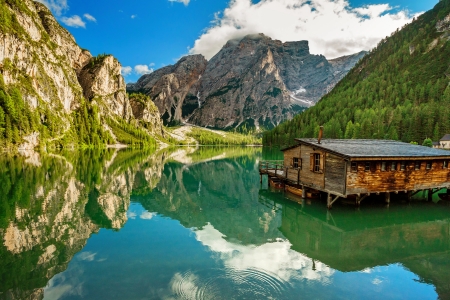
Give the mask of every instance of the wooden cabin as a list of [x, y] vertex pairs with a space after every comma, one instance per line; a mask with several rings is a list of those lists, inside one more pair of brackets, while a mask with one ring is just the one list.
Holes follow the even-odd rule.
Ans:
[[316, 139], [301, 138], [296, 140], [297, 144], [282, 150], [284, 154], [284, 161], [282, 171], [278, 171], [277, 176], [284, 177], [286, 185], [295, 187], [302, 190], [305, 196], [308, 189], [314, 189], [328, 194], [327, 203], [329, 208], [339, 198], [355, 197], [356, 204], [360, 203], [364, 198], [372, 194], [385, 193], [387, 204], [390, 200], [390, 193], [407, 193], [409, 199], [417, 191], [429, 190], [429, 198], [437, 190], [450, 187], [450, 151], [437, 149], [390, 140], [358, 140], [324, 139], [320, 141]]

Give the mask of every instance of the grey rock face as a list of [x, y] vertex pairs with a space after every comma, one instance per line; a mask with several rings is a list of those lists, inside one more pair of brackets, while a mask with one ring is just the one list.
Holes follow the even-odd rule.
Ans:
[[281, 72], [275, 61], [275, 56], [271, 48], [264, 46], [264, 41], [269, 39], [261, 34], [247, 37], [240, 41], [229, 41], [218, 54], [209, 61], [207, 68], [201, 79], [200, 86], [200, 106], [189, 119], [188, 121], [201, 126], [217, 128], [234, 128], [239, 126], [256, 127], [263, 125], [270, 127], [286, 118], [291, 118], [294, 112], [287, 88], [280, 74]]
[[[137, 83], [126, 87], [130, 91], [141, 91], [151, 96], [165, 120], [184, 120], [197, 125], [208, 127], [226, 129], [239, 127], [266, 128], [274, 127], [284, 120], [292, 118], [298, 112], [313, 105], [339, 82], [366, 52], [359, 53], [330, 60], [321, 55], [310, 55], [308, 41], [289, 42], [283, 43], [261, 34], [247, 36], [240, 40], [230, 40], [207, 64], [203, 57], [184, 57], [177, 65], [166, 67], [143, 77]], [[196, 74], [188, 79], [181, 79], [188, 74], [177, 69], [187, 61], [200, 61], [197, 71], [190, 70], [190, 74]], [[183, 87], [182, 81], [190, 83]]]
[[185, 98], [190, 99], [194, 98], [190, 93], [191, 89], [196, 90], [193, 86], [198, 82], [206, 67], [207, 63], [206, 59], [201, 55], [184, 56], [177, 64], [164, 67], [150, 74], [145, 75], [140, 78], [137, 83], [128, 85], [126, 89], [130, 92], [142, 92], [150, 96], [158, 108], [163, 120], [165, 124], [180, 122], [183, 115], [189, 114], [191, 110], [189, 101], [184, 102]]
[[125, 82], [121, 74], [121, 65], [113, 56], [109, 55], [99, 59], [93, 58], [78, 73], [78, 80], [83, 89], [84, 97], [90, 100], [96, 100], [100, 107], [103, 115], [117, 116], [129, 120], [131, 114], [131, 108], [128, 97], [126, 93], [126, 87]]

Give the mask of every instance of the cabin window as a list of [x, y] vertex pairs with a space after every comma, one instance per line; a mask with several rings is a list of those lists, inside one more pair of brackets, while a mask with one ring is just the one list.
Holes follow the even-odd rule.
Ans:
[[421, 162], [420, 161], [416, 161], [415, 164], [415, 170], [420, 170], [421, 164]]
[[320, 154], [315, 153], [314, 156], [314, 172], [320, 172]]
[[384, 160], [381, 164], [381, 171], [386, 171], [386, 163]]
[[395, 162], [391, 162], [391, 171], [395, 171], [396, 169], [397, 163], [394, 161]]
[[427, 161], [426, 165], [426, 169], [429, 170], [432, 168], [432, 162], [431, 161]]
[[365, 165], [365, 171], [368, 172], [370, 171], [371, 167], [371, 163], [370, 162], [366, 162]]
[[448, 168], [448, 162], [449, 161], [445, 160], [443, 162], [443, 168], [446, 169]]
[[358, 169], [357, 162], [352, 162], [351, 165], [351, 171], [353, 172], [357, 172]]
[[407, 170], [406, 169], [406, 161], [402, 161], [401, 164], [401, 169], [400, 167], [401, 171]]
[[310, 153], [310, 171], [312, 172], [323, 173], [324, 167], [325, 157], [326, 156], [320, 153]]
[[301, 168], [301, 159], [297, 157], [294, 157], [293, 160], [293, 168]]

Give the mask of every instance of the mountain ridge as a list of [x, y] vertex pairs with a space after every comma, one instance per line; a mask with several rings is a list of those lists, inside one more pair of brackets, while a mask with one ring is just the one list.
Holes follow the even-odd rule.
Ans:
[[[292, 118], [294, 114], [312, 105], [333, 87], [366, 52], [362, 52], [328, 61], [323, 55], [310, 55], [308, 41], [289, 42], [283, 43], [261, 34], [252, 34], [240, 39], [228, 41], [220, 51], [207, 62], [201, 55], [183, 57], [180, 61], [192, 61], [191, 65], [195, 66], [197, 61], [202, 61], [201, 66], [198, 70], [198, 80], [187, 87], [188, 93], [183, 97], [174, 99], [173, 95], [163, 95], [159, 86], [172, 71], [175, 77], [179, 77], [173, 66], [168, 66], [140, 78], [137, 83], [127, 85], [127, 91], [132, 92], [140, 91], [150, 95], [158, 95], [159, 99], [153, 98], [166, 124], [188, 121], [196, 125], [220, 129], [229, 129], [243, 127], [260, 128], [271, 128], [286, 119]], [[181, 115], [170, 112], [179, 110], [181, 104]]]

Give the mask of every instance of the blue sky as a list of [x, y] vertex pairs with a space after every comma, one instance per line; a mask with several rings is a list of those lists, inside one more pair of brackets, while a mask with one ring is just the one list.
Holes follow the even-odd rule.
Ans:
[[233, 38], [240, 38], [246, 34], [262, 32], [271, 37], [282, 41], [309, 40], [312, 53], [332, 58], [372, 48], [382, 38], [400, 26], [410, 21], [415, 14], [431, 9], [439, 0], [408, 1], [404, 0], [334, 0], [259, 0], [171, 0], [39, 0], [51, 8], [58, 21], [73, 34], [80, 46], [89, 50], [94, 56], [103, 53], [114, 54], [125, 68], [124, 73], [127, 82], [136, 81], [142, 74], [169, 64], [173, 64], [181, 57], [187, 54], [200, 53], [209, 58], [216, 53], [227, 40]]

